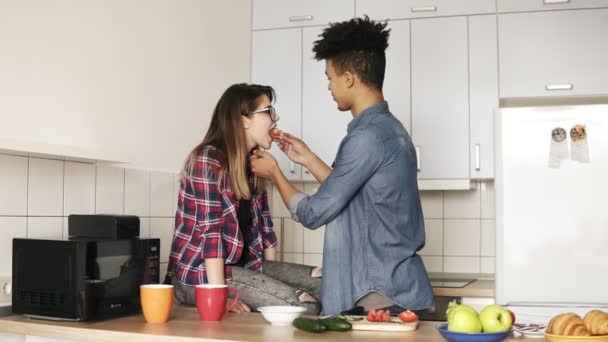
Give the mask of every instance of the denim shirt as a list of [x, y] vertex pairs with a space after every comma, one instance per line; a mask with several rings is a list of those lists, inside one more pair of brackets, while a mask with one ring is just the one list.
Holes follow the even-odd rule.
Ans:
[[434, 303], [432, 289], [424, 264], [417, 252], [425, 245], [425, 229], [417, 182], [416, 155], [410, 136], [397, 118], [390, 113], [387, 102], [381, 102], [364, 110], [348, 124], [347, 134], [341, 143], [331, 172], [315, 194], [309, 196], [301, 192], [293, 197], [289, 205], [292, 217], [311, 230], [326, 225], [324, 241], [322, 295], [323, 313], [329, 315], [337, 314], [354, 306], [357, 301], [370, 292], [378, 292], [404, 308], [419, 310], [432, 307]]

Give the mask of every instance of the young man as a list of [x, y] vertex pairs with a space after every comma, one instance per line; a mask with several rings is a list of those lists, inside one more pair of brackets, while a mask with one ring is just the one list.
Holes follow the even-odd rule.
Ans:
[[252, 158], [252, 169], [258, 176], [272, 180], [295, 219], [311, 230], [326, 224], [323, 256], [322, 305], [324, 314], [336, 314], [362, 305], [365, 310], [387, 308], [396, 313], [406, 308], [417, 311], [432, 307], [434, 303], [431, 285], [421, 257], [417, 253], [425, 244], [425, 228], [418, 190], [415, 149], [407, 132], [397, 118], [391, 114], [382, 92], [389, 32], [384, 24], [374, 22], [365, 17], [331, 25], [320, 36], [313, 48], [317, 60], [325, 60], [330, 93], [341, 111], [351, 111], [353, 118], [347, 129], [347, 134], [341, 143], [334, 163], [331, 168], [321, 160], [300, 140], [284, 132], [278, 144], [291, 160], [306, 167], [321, 184], [317, 192], [310, 196], [297, 191], [285, 178], [273, 157], [269, 153], [258, 150]]

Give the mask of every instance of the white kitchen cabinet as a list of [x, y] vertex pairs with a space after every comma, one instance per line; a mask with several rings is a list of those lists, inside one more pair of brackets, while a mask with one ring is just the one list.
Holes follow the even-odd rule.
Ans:
[[253, 30], [264, 29], [322, 25], [347, 20], [354, 16], [354, 0], [334, 0], [330, 1], [316, 0], [253, 0]]
[[486, 179], [494, 177], [494, 127], [493, 122], [494, 112], [498, 107], [498, 59], [496, 25], [496, 15], [468, 16], [469, 66], [470, 116], [470, 178], [477, 179]]
[[[280, 117], [278, 125], [281, 129], [296, 136], [301, 138], [301, 94], [302, 36], [302, 29], [295, 28], [277, 30], [257, 31], [252, 33], [252, 82], [272, 86], [275, 90], [277, 96], [275, 106]], [[289, 180], [296, 181], [301, 180], [301, 167], [290, 161], [274, 143], [271, 152], [277, 160], [281, 169]]]
[[543, 11], [556, 10], [572, 9], [593, 8], [608, 7], [608, 0], [497, 0], [498, 12], [502, 13], [507, 12]]
[[[340, 111], [332, 97], [328, 87], [329, 82], [325, 73], [325, 60], [316, 61], [312, 51], [313, 43], [325, 27], [303, 28], [302, 48], [303, 52], [302, 70], [303, 74], [302, 111], [302, 133], [303, 139], [311, 149], [330, 167], [333, 163], [340, 143], [346, 134], [347, 126], [352, 119], [351, 111]], [[314, 176], [304, 169], [302, 177], [304, 181], [315, 181]]]
[[498, 16], [500, 74], [500, 98], [518, 97], [584, 95], [608, 94], [608, 69], [605, 64], [608, 59], [608, 9], [595, 9], [593, 10], [582, 10], [539, 12], [504, 14]]
[[496, 5], [494, 0], [462, 0], [458, 1], [450, 0], [358, 0], [356, 3], [356, 16], [368, 15], [373, 19], [383, 20], [388, 19], [400, 19], [430, 17], [447, 16], [494, 13], [496, 12]]
[[469, 103], [467, 25], [467, 17], [451, 17], [430, 19], [412, 20], [411, 24], [412, 116], [412, 137], [418, 153], [419, 179], [469, 179]]
[[389, 46], [386, 51], [386, 69], [383, 90], [385, 98], [389, 105], [389, 109], [402, 123], [411, 135], [411, 100], [410, 96], [411, 86], [410, 63], [410, 21], [400, 20], [389, 22], [388, 28], [391, 28], [389, 39]]

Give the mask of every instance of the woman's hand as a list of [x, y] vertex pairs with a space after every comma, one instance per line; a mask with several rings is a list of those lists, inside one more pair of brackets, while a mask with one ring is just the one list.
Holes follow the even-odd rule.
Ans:
[[251, 312], [251, 310], [249, 306], [240, 300], [237, 300], [237, 301], [233, 307], [228, 311], [232, 312], [239, 313]]
[[253, 173], [257, 176], [262, 178], [271, 180], [274, 175], [278, 172], [280, 172], [280, 169], [276, 160], [271, 154], [265, 151], [258, 149], [256, 149], [251, 157], [251, 168]]
[[312, 153], [308, 146], [301, 140], [287, 133], [282, 132], [280, 138], [276, 142], [278, 146], [288, 157], [292, 161], [296, 163], [301, 165], [305, 165], [311, 158]]

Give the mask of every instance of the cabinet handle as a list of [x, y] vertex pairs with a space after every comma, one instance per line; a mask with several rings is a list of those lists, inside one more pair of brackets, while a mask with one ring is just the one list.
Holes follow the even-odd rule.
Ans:
[[544, 0], [543, 3], [546, 4], [561, 4], [570, 2], [570, 0]]
[[304, 170], [305, 174], [310, 175], [310, 172], [306, 169]]
[[547, 91], [562, 90], [572, 90], [573, 88], [573, 84], [550, 84], [545, 86]]
[[312, 21], [314, 18], [314, 16], [310, 15], [306, 15], [302, 16], [293, 16], [289, 17], [289, 21], [292, 22], [308, 21]]
[[475, 146], [475, 169], [476, 171], [480, 171], [480, 146], [481, 145], [477, 144]]
[[416, 150], [416, 159], [417, 171], [421, 171], [421, 163], [420, 158], [421, 152], [419, 144], [418, 146], [417, 144], [415, 148]]
[[295, 163], [292, 161], [290, 161], [290, 168], [289, 172], [292, 174], [295, 174]]
[[435, 6], [429, 6], [425, 7], [413, 7], [411, 8], [411, 12], [435, 12], [437, 11], [437, 7]]

